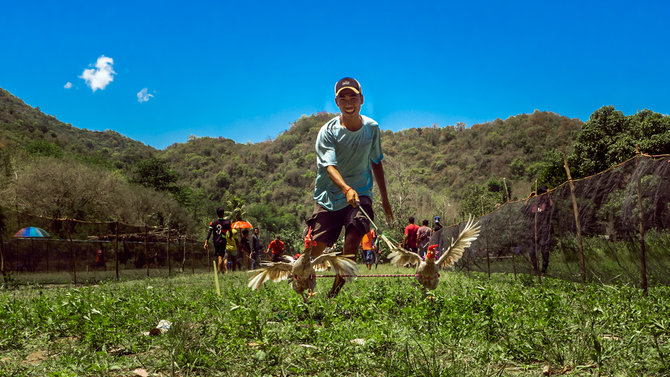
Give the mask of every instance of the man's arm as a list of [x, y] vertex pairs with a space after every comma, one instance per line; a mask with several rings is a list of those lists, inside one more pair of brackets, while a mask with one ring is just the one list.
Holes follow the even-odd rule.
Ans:
[[381, 195], [382, 205], [386, 216], [388, 221], [391, 222], [394, 220], [392, 209], [388, 198], [383, 167], [381, 160], [378, 164], [371, 163], [372, 170], [379, 189]]

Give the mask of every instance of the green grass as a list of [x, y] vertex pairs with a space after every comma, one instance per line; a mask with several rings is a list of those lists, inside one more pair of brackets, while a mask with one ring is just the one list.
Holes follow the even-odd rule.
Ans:
[[[20, 287], [0, 292], [0, 376], [133, 376], [135, 368], [143, 368], [154, 376], [303, 376], [539, 376], [546, 367], [552, 373], [568, 372], [578, 376], [670, 376], [670, 288], [653, 286], [646, 298], [633, 286], [582, 285], [546, 278], [540, 286], [531, 276], [494, 275], [489, 282], [483, 274], [443, 272], [441, 282], [432, 299], [425, 299], [409, 278], [361, 278], [345, 286], [338, 298], [327, 300], [325, 296], [333, 279], [319, 278], [316, 296], [307, 304], [284, 283], [266, 283], [259, 292], [246, 288], [248, 273], [240, 272], [221, 276], [221, 296], [217, 297], [211, 273], [121, 282], [104, 282], [97, 286], [73, 287]], [[160, 336], [142, 335], [163, 319], [173, 322], [170, 331]], [[377, 273], [408, 273], [385, 265]]]

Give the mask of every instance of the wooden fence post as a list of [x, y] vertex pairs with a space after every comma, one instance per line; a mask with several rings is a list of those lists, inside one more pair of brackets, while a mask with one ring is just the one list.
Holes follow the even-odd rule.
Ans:
[[147, 225], [145, 225], [145, 229], [144, 246], [144, 253], [146, 268], [147, 278], [150, 274], [149, 269], [149, 264], [148, 245], [148, 230]]
[[[490, 280], [491, 275], [490, 260], [489, 252], [487, 247], [485, 247], [484, 250], [486, 254], [487, 268], [488, 279]], [[481, 218], [485, 217], [484, 216], [484, 211], [483, 196], [480, 196], [481, 208]], [[489, 246], [487, 242], [485, 246]]]
[[[538, 224], [538, 212], [537, 210], [538, 206], [535, 202], [533, 211], [534, 215], [534, 251], [533, 249], [534, 259], [533, 268], [538, 278], [538, 282], [541, 284], [542, 280], [539, 268], [538, 247], [539, 242], [538, 241], [537, 222]], [[538, 181], [536, 178], [535, 183], [535, 199], [539, 198], [537, 194], [538, 192]]]
[[641, 247], [641, 276], [642, 280], [641, 282], [643, 293], [646, 296], [648, 293], [648, 287], [646, 267], [646, 255], [645, 232], [643, 218], [644, 220], [643, 214], [641, 182], [641, 175], [638, 168], [639, 166], [639, 160], [641, 156], [639, 149], [639, 146], [636, 146], [636, 152], [637, 156], [636, 160], [637, 180], [637, 197], [639, 217], [640, 249]]
[[7, 278], [4, 265], [5, 256], [4, 258], [5, 252], [4, 232], [4, 228], [0, 228], [0, 270], [2, 274], [3, 278], [4, 281], [7, 282]]
[[574, 184], [571, 175], [565, 151], [563, 151], [564, 168], [567, 174], [571, 195], [576, 228], [577, 229], [578, 245], [579, 250], [581, 275], [582, 284], [586, 284], [586, 276], [585, 263], [583, 249], [581, 230], [579, 219], [579, 214], [578, 207], [574, 190]]
[[114, 247], [115, 253], [115, 266], [116, 280], [118, 281], [120, 280], [119, 265], [119, 248], [118, 244], [119, 234], [119, 224], [118, 219], [115, 223], [115, 243]]
[[170, 231], [169, 224], [167, 228], [166, 246], [166, 250], [168, 269], [168, 277], [172, 276], [171, 275], [171, 262], [169, 246], [170, 242]]
[[71, 254], [72, 266], [73, 280], [73, 284], [77, 284], [76, 273], [76, 260], [74, 248], [71, 234], [73, 225], [72, 221], [68, 219], [67, 221], [66, 219], [66, 225], [68, 236], [69, 243]]

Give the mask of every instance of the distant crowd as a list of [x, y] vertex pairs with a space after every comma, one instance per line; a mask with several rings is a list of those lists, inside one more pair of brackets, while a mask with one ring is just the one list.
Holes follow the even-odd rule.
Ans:
[[[224, 216], [226, 211], [222, 208], [216, 209], [217, 219], [210, 222], [207, 236], [203, 248], [208, 250], [210, 237], [214, 246], [217, 265], [217, 270], [222, 273], [243, 269], [250, 270], [257, 269], [260, 265], [263, 252], [264, 252], [266, 259], [275, 262], [280, 261], [285, 250], [285, 245], [278, 234], [269, 244], [267, 248], [264, 248], [259, 237], [259, 228], [252, 228], [250, 224], [243, 221], [238, 221], [234, 223], [229, 219]], [[250, 229], [254, 230], [250, 237]]]

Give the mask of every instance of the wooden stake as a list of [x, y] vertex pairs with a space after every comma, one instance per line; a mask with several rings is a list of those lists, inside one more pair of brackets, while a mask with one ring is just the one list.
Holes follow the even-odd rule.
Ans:
[[216, 263], [216, 260], [214, 260], [213, 263], [215, 287], [216, 287], [217, 296], [219, 296], [221, 295], [219, 283], [218, 279], [218, 275]]
[[145, 229], [144, 246], [144, 254], [146, 266], [146, 270], [147, 276], [148, 278], [150, 274], [149, 264], [148, 245], [148, 229], [147, 225], [145, 225]]
[[[642, 194], [641, 185], [641, 174], [639, 174], [639, 169], [636, 169], [638, 171], [637, 182], [637, 197], [639, 217], [640, 249], [641, 247], [641, 274], [642, 282], [641, 280], [643, 295], [647, 296], [648, 292], [648, 287], [646, 267], [646, 255], [645, 232], [643, 218]], [[641, 156], [639, 149], [639, 146], [636, 146], [636, 152], [637, 156], [636, 163], [636, 168], [639, 166], [639, 160]]]
[[166, 253], [168, 268], [168, 278], [171, 274], [171, 261], [169, 248], [170, 238], [170, 229], [168, 225], [167, 232], [166, 249]]
[[114, 246], [115, 252], [115, 267], [116, 279], [118, 282], [120, 278], [119, 269], [119, 247], [118, 243], [119, 235], [119, 223], [117, 220], [115, 223], [115, 242]]
[[[535, 256], [535, 263], [533, 263], [533, 268], [537, 277], [537, 281], [542, 285], [542, 274], [540, 274], [540, 259], [538, 258], [537, 251], [538, 244], [537, 237], [537, 207], [538, 209], [537, 203], [534, 203], [535, 209], [533, 212], [533, 245], [535, 246], [533, 249], [533, 253]], [[535, 199], [539, 201], [537, 193], [537, 179], [535, 179]]]
[[75, 284], [77, 283], [76, 274], [76, 261], [72, 238], [71, 235], [72, 230], [71, 229], [72, 225], [71, 220], [66, 220], [66, 224], [68, 236], [72, 262], [73, 282]]
[[586, 284], [586, 274], [584, 257], [581, 230], [579, 219], [579, 212], [575, 194], [574, 191], [574, 184], [571, 175], [565, 151], [563, 151], [564, 167], [566, 171], [570, 188], [573, 207], [573, 211], [574, 215], [577, 232], [580, 261], [581, 276], [582, 284]]

